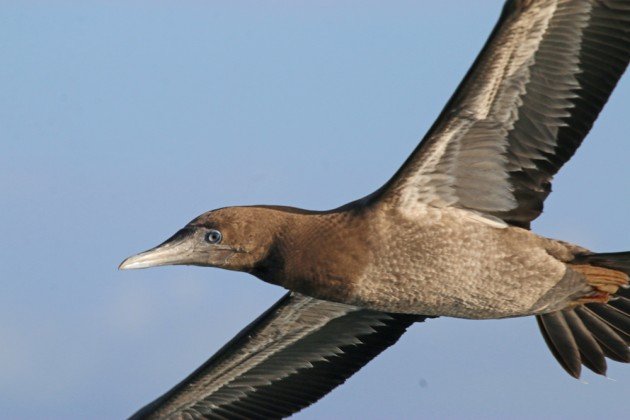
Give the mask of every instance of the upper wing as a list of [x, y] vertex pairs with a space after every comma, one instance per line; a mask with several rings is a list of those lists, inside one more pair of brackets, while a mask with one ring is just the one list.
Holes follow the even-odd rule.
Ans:
[[205, 418], [279, 418], [288, 416], [315, 402], [339, 385], [385, 349], [396, 342], [413, 322], [423, 321], [425, 317], [377, 312], [337, 303], [319, 300], [290, 292], [243, 330], [193, 373], [165, 394], [135, 413], [131, 419], [157, 418], [180, 419]]
[[412, 213], [420, 206], [452, 206], [469, 210], [516, 225], [525, 227], [542, 212], [543, 202], [550, 192], [550, 182], [553, 176], [572, 155], [585, 137], [630, 60], [630, 0], [514, 0], [507, 2], [497, 24], [482, 51], [439, 117], [421, 143], [390, 181], [372, 197], [393, 201], [404, 212]]

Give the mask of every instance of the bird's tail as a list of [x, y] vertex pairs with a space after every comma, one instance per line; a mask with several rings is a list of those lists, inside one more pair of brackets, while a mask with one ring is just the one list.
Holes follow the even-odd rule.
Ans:
[[630, 276], [630, 251], [618, 253], [596, 253], [579, 255], [571, 263], [572, 268], [584, 274], [594, 290], [592, 295], [581, 300], [580, 304], [563, 310], [537, 316], [538, 324], [545, 341], [556, 359], [570, 375], [579, 378], [582, 364], [597, 374], [606, 375], [607, 366], [605, 358], [626, 363], [630, 363], [630, 289], [628, 285], [628, 276]]

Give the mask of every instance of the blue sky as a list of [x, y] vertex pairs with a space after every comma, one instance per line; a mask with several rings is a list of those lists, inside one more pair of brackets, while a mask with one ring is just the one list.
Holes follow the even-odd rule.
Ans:
[[[283, 294], [282, 290], [240, 273], [190, 267], [170, 267], [122, 273], [115, 269], [124, 257], [157, 244], [200, 213], [213, 208], [241, 204], [282, 204], [315, 209], [332, 208], [373, 191], [392, 175], [431, 124], [480, 49], [500, 11], [502, 1], [292, 1], [88, 2], [4, 2], [0, 14], [0, 215], [0, 414], [7, 418], [122, 418], [161, 394], [203, 362], [227, 340]], [[583, 383], [572, 379], [559, 368], [545, 346], [532, 318], [497, 321], [434, 320], [414, 326], [397, 344], [321, 402], [301, 413], [297, 418], [493, 418], [624, 417], [630, 388], [630, 368], [610, 361], [609, 380], [586, 372]], [[544, 215], [533, 225], [536, 232], [604, 251], [629, 250], [630, 160], [630, 77], [625, 76], [577, 156], [558, 175]]]

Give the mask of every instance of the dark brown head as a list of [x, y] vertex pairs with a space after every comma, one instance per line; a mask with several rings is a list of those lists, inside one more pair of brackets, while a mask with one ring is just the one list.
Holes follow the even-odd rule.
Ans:
[[166, 265], [186, 265], [209, 266], [241, 271], [250, 271], [265, 258], [290, 214], [264, 207], [228, 207], [205, 213], [193, 220], [163, 243], [152, 249], [128, 258], [120, 264], [119, 269], [135, 269]]

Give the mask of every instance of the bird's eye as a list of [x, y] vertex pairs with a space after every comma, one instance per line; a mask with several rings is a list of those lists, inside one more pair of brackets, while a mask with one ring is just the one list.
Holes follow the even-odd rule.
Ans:
[[212, 229], [207, 233], [205, 238], [208, 243], [212, 244], [216, 244], [220, 243], [222, 239], [222, 235], [220, 231], [213, 229]]

